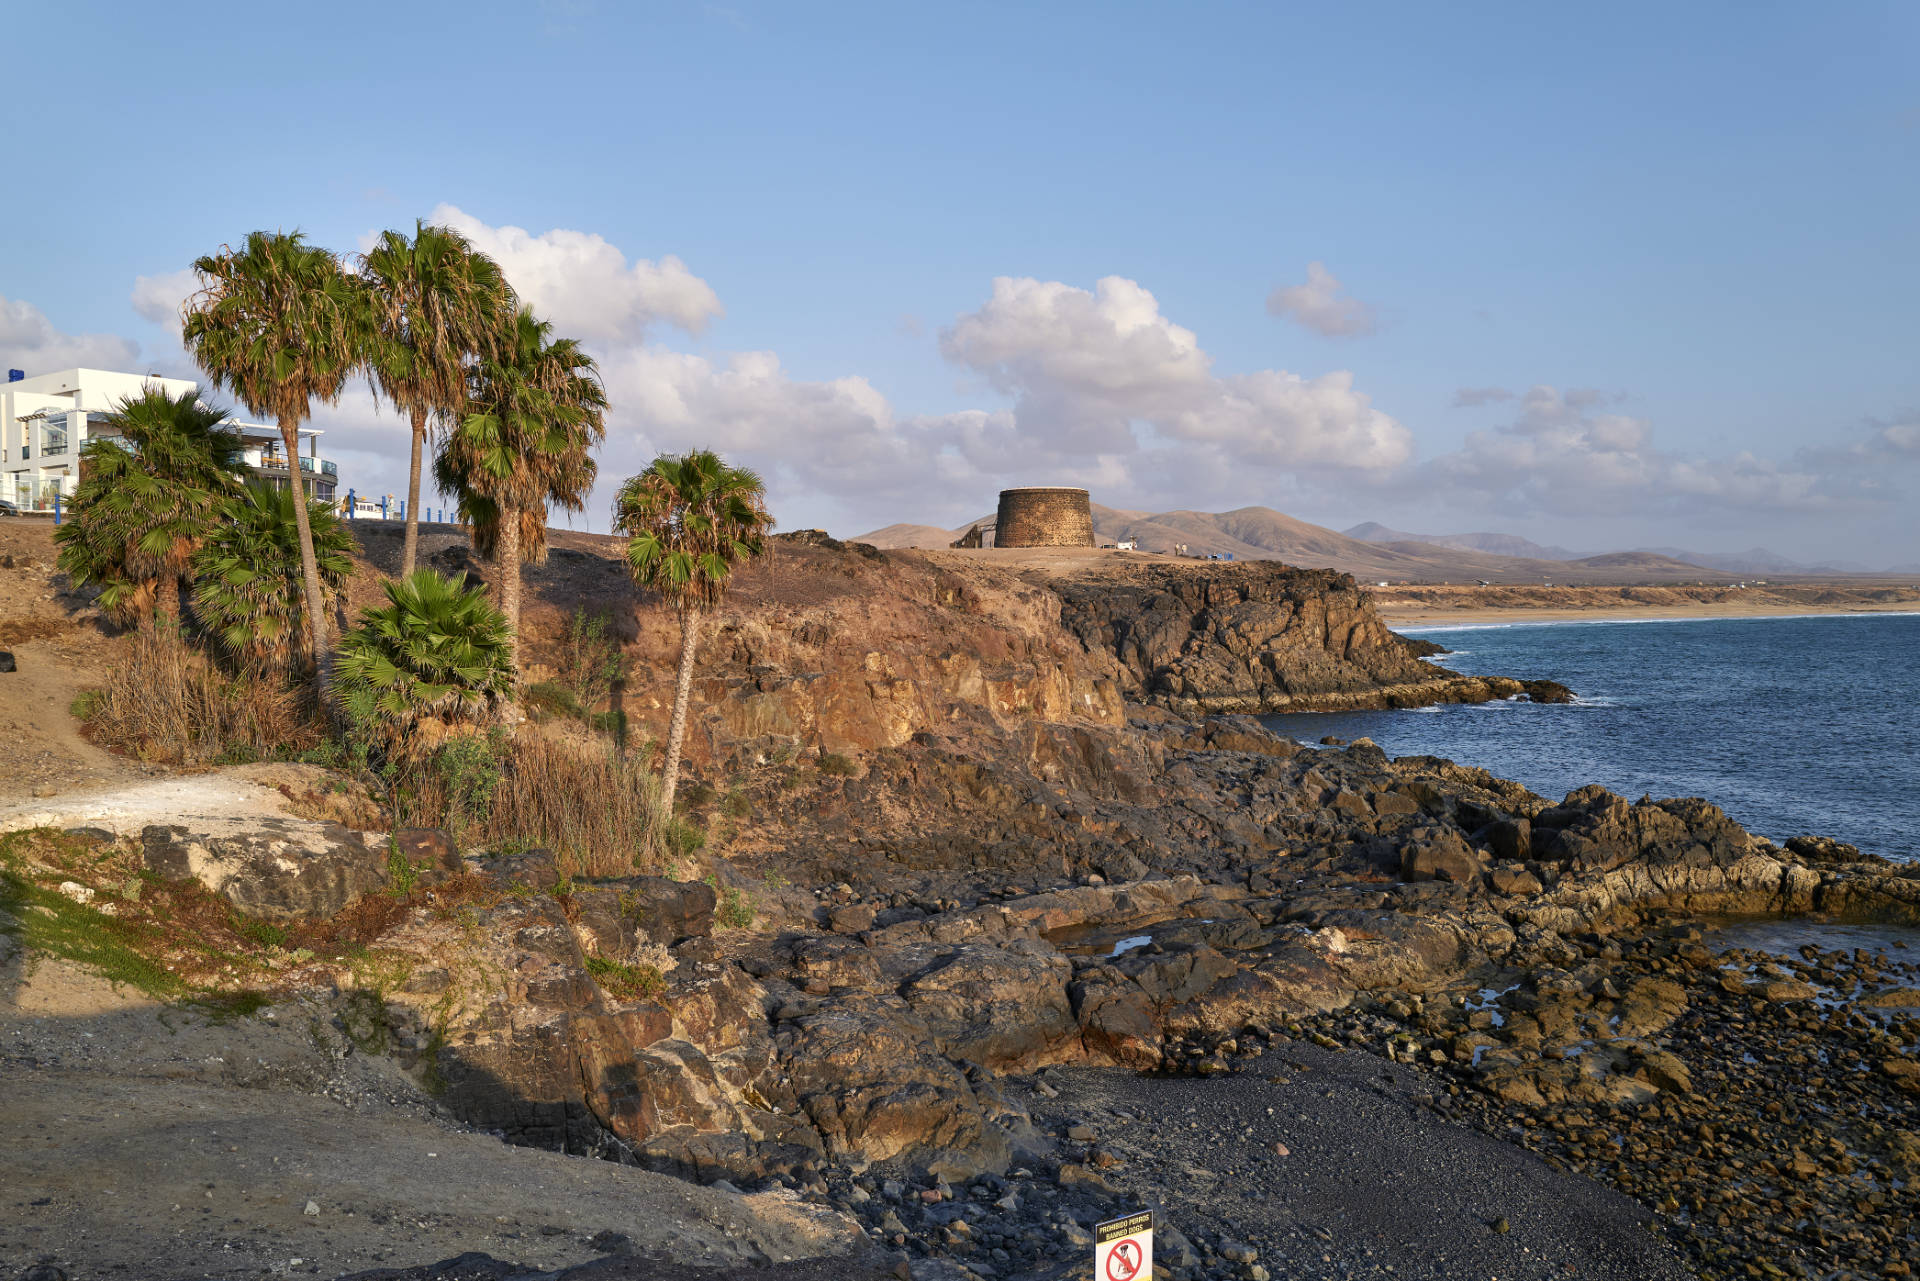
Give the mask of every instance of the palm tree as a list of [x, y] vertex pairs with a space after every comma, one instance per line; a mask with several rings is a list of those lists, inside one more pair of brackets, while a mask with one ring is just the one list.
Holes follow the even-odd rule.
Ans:
[[646, 471], [627, 480], [615, 496], [613, 530], [628, 536], [627, 562], [635, 583], [659, 592], [678, 610], [681, 624], [681, 653], [662, 778], [662, 813], [672, 815], [701, 614], [716, 607], [726, 595], [735, 565], [763, 554], [773, 519], [765, 506], [763, 481], [751, 470], [730, 467], [713, 451], [699, 450], [685, 455], [657, 457]]
[[[237, 665], [259, 671], [284, 672], [291, 664], [302, 611], [302, 568], [293, 492], [256, 479], [224, 504], [222, 522], [210, 533], [194, 559], [194, 612]], [[322, 588], [332, 598], [352, 571], [353, 537], [329, 503], [311, 502], [308, 517]]]
[[335, 254], [306, 242], [301, 233], [250, 232], [240, 250], [228, 246], [193, 263], [203, 287], [188, 301], [182, 340], [215, 385], [231, 388], [251, 412], [276, 418], [288, 458], [291, 486], [302, 500], [294, 504], [305, 594], [308, 642], [322, 704], [328, 700], [331, 678], [324, 595], [314, 550], [305, 485], [298, 459], [298, 427], [310, 415], [313, 402], [334, 403], [369, 348], [370, 317], [362, 283], [345, 272]]
[[597, 472], [589, 450], [604, 438], [605, 395], [594, 362], [574, 339], [551, 339], [551, 326], [522, 307], [495, 352], [479, 361], [472, 380], [469, 409], [448, 435], [434, 466], [437, 487], [457, 500], [462, 518], [472, 527], [474, 546], [501, 566], [500, 604], [508, 623], [512, 653], [517, 663], [522, 563], [544, 560], [548, 505], [579, 511]]
[[513, 678], [504, 616], [488, 601], [483, 587], [467, 588], [464, 573], [448, 578], [423, 568], [404, 579], [384, 582], [388, 606], [363, 609], [360, 623], [343, 640], [339, 677], [342, 703], [360, 722], [385, 727], [399, 739], [423, 718], [464, 719], [483, 717], [500, 699], [510, 696]]
[[81, 449], [81, 478], [70, 518], [55, 530], [59, 566], [76, 585], [99, 584], [102, 604], [117, 619], [151, 626], [156, 609], [176, 620], [192, 557], [215, 524], [223, 501], [240, 489], [244, 450], [238, 434], [225, 426], [228, 411], [199, 404], [195, 389], [174, 397], [151, 385], [140, 397], [123, 400], [102, 426], [118, 434], [95, 436]]
[[498, 265], [453, 229], [417, 221], [413, 240], [398, 231], [385, 231], [371, 250], [358, 258], [359, 272], [370, 288], [376, 330], [367, 362], [375, 387], [411, 418], [410, 468], [400, 577], [410, 576], [416, 566], [423, 448], [431, 419], [450, 420], [465, 404], [470, 361], [491, 349], [515, 303]]

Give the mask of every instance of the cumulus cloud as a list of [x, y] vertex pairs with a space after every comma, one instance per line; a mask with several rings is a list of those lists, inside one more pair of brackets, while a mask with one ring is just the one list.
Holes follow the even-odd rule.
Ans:
[[696, 334], [725, 312], [715, 291], [677, 256], [628, 261], [623, 252], [598, 234], [556, 228], [537, 235], [511, 224], [494, 227], [448, 203], [434, 208], [427, 221], [455, 228], [500, 263], [511, 284], [526, 302], [565, 331], [590, 339], [638, 341], [656, 322], [665, 322]]
[[175, 272], [137, 277], [130, 298], [134, 311], [144, 319], [177, 331], [181, 322], [181, 308], [186, 299], [199, 288], [197, 274], [189, 268]]
[[1319, 260], [1309, 264], [1307, 281], [1302, 284], [1275, 288], [1267, 300], [1267, 309], [1274, 317], [1287, 318], [1324, 337], [1352, 337], [1370, 334], [1376, 329], [1376, 313], [1372, 306], [1349, 296], [1342, 296], [1342, 284]]
[[22, 369], [30, 376], [76, 367], [131, 369], [138, 364], [139, 344], [120, 336], [107, 334], [69, 334], [58, 329], [41, 309], [28, 302], [0, 297], [0, 367]]
[[1452, 404], [1453, 408], [1464, 408], [1479, 407], [1490, 404], [1507, 402], [1515, 399], [1515, 393], [1501, 387], [1486, 387], [1470, 388], [1464, 387], [1456, 390]]
[[1604, 410], [1615, 398], [1587, 389], [1560, 390], [1541, 384], [1521, 395], [1518, 415], [1509, 423], [1469, 435], [1462, 450], [1435, 459], [1422, 469], [1421, 483], [1494, 500], [1515, 513], [1685, 514], [1709, 509], [1822, 510], [1844, 500], [1834, 477], [1812, 468], [1771, 462], [1744, 451], [1717, 460], [1660, 450], [1648, 420]]
[[1192, 332], [1162, 315], [1154, 295], [1134, 281], [1108, 276], [1090, 292], [1063, 283], [1004, 277], [995, 280], [988, 303], [959, 319], [940, 336], [943, 353], [1015, 400], [1014, 414], [1029, 448], [1071, 455], [1126, 455], [1149, 447], [1206, 448], [1245, 464], [1367, 471], [1398, 466], [1411, 455], [1411, 437], [1403, 426], [1374, 407], [1344, 370], [1311, 378], [1273, 369], [1222, 378]]

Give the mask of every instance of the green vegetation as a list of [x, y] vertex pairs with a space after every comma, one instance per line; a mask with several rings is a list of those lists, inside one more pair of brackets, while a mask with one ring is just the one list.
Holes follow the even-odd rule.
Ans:
[[513, 313], [513, 295], [496, 263], [452, 229], [417, 221], [413, 238], [389, 229], [358, 259], [359, 277], [366, 283], [372, 318], [365, 362], [376, 388], [409, 418], [411, 429], [410, 470], [400, 577], [404, 579], [416, 570], [423, 448], [432, 421], [452, 422], [465, 408], [471, 362], [497, 345], [506, 318]]
[[585, 716], [594, 713], [626, 679], [626, 661], [618, 640], [612, 633], [612, 617], [605, 611], [592, 612], [577, 608], [569, 617], [560, 657], [560, 677]]
[[31, 951], [51, 955], [86, 967], [117, 986], [124, 985], [158, 1000], [173, 1000], [188, 994], [189, 988], [179, 977], [146, 955], [142, 931], [72, 899], [24, 874], [15, 851], [26, 833], [15, 833], [0, 841], [0, 930]]
[[78, 587], [99, 586], [101, 604], [116, 620], [151, 626], [156, 612], [177, 621], [194, 554], [216, 523], [226, 499], [241, 488], [242, 447], [238, 434], [221, 426], [228, 411], [199, 404], [192, 389], [173, 397], [152, 387], [140, 397], [123, 400], [104, 425], [119, 434], [90, 438], [81, 450], [83, 478], [73, 500], [71, 517], [54, 530], [59, 566]]
[[628, 536], [627, 562], [635, 582], [662, 595], [680, 613], [681, 652], [661, 783], [662, 810], [672, 815], [701, 615], [719, 605], [729, 588], [735, 565], [763, 554], [773, 519], [765, 506], [763, 481], [749, 469], [730, 467], [713, 451], [699, 449], [683, 456], [659, 456], [646, 471], [624, 482], [615, 499], [614, 530]]
[[237, 917], [230, 904], [196, 884], [169, 885], [140, 870], [138, 853], [125, 846], [100, 847], [51, 829], [10, 832], [0, 837], [0, 931], [35, 955], [54, 957], [84, 967], [111, 982], [163, 1002], [185, 1003], [203, 1012], [231, 1018], [254, 1012], [265, 1000], [257, 992], [232, 986], [235, 973], [246, 979], [267, 972], [262, 953], [274, 947], [274, 926]]
[[418, 570], [406, 579], [384, 583], [388, 606], [363, 610], [360, 623], [342, 639], [339, 678], [342, 706], [354, 721], [385, 731], [392, 746], [402, 746], [402, 736], [428, 715], [445, 720], [478, 719], [511, 692], [512, 672], [505, 617], [487, 601], [484, 587], [466, 588], [464, 573], [449, 579], [431, 570]]
[[326, 744], [328, 728], [316, 719], [305, 692], [266, 672], [223, 673], [185, 641], [178, 628], [168, 623], [132, 635], [103, 687], [76, 698], [72, 711], [83, 718], [89, 738], [102, 745], [144, 761], [197, 765], [293, 757]]
[[604, 438], [605, 397], [594, 362], [574, 339], [554, 339], [551, 326], [523, 306], [495, 334], [496, 341], [471, 371], [466, 401], [435, 462], [435, 482], [442, 492], [456, 497], [462, 517], [472, 525], [475, 548], [502, 565], [500, 604], [505, 617], [510, 661], [517, 656], [522, 563], [544, 559], [546, 519], [550, 505], [579, 512], [598, 470], [589, 451]]
[[823, 775], [843, 777], [851, 776], [857, 772], [857, 767], [851, 758], [845, 755], [836, 753], [823, 753], [818, 760], [818, 769]]
[[[221, 505], [222, 520], [212, 528], [194, 559], [193, 611], [234, 666], [282, 675], [291, 668], [302, 619], [302, 567], [299, 530], [292, 491], [255, 480]], [[307, 518], [323, 594], [330, 605], [352, 572], [353, 537], [328, 504], [310, 502]]]
[[[364, 359], [371, 336], [363, 283], [343, 269], [336, 255], [306, 243], [300, 233], [249, 233], [240, 249], [228, 247], [193, 264], [203, 288], [188, 301], [182, 340], [216, 387], [231, 388], [253, 414], [272, 416], [279, 425], [286, 458], [299, 458], [299, 425], [309, 417], [314, 400], [332, 404]], [[316, 670], [316, 689], [322, 704], [330, 703], [331, 661], [324, 595], [309, 521], [305, 477], [296, 462], [289, 475], [302, 501], [293, 503], [304, 588], [309, 651]]]
[[751, 927], [756, 915], [753, 900], [737, 888], [728, 886], [721, 894], [716, 910], [716, 921], [725, 928], [743, 929]]
[[655, 999], [665, 991], [667, 985], [664, 977], [658, 967], [648, 964], [632, 965], [589, 954], [586, 958], [586, 967], [597, 983], [610, 995], [622, 1000]]
[[562, 741], [534, 731], [512, 735], [498, 731], [452, 739], [424, 760], [399, 760], [389, 767], [396, 822], [447, 828], [462, 846], [484, 846], [498, 852], [538, 847], [551, 850], [564, 873], [580, 876], [617, 876], [656, 866], [664, 853], [697, 849], [705, 838], [689, 823], [661, 821], [657, 780], [635, 759], [613, 747]]

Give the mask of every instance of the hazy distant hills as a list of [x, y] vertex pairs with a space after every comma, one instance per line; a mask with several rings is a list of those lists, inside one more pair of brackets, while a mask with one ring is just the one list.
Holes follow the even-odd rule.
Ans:
[[[1192, 555], [1230, 555], [1237, 559], [1277, 559], [1304, 567], [1331, 567], [1369, 581], [1536, 583], [1548, 578], [1560, 583], [1697, 580], [1720, 581], [1730, 575], [1661, 556], [1633, 553], [1582, 560], [1508, 555], [1410, 538], [1387, 542], [1366, 541], [1258, 506], [1221, 513], [1186, 511], [1150, 513], [1093, 506], [1096, 539], [1104, 544], [1133, 539], [1147, 551], [1171, 552], [1183, 544]], [[942, 549], [961, 536], [973, 522], [949, 530], [920, 524], [896, 524], [858, 536], [858, 540], [883, 547]]]
[[[1557, 546], [1544, 546], [1520, 536], [1490, 532], [1480, 532], [1446, 535], [1424, 535], [1395, 530], [1375, 522], [1366, 522], [1344, 531], [1346, 536], [1370, 543], [1416, 542], [1498, 555], [1540, 560], [1569, 561], [1579, 559], [1579, 553]], [[1688, 559], [1683, 553], [1669, 550], [1664, 553], [1678, 560]]]
[[1700, 565], [1741, 574], [1873, 573], [1872, 567], [1854, 562], [1825, 562], [1813, 564], [1796, 562], [1767, 549], [1758, 547], [1735, 553], [1703, 553], [1663, 547], [1638, 549], [1654, 554], [1685, 559]]
[[[1740, 553], [1699, 553], [1672, 547], [1642, 548], [1583, 557], [1568, 549], [1494, 531], [1422, 536], [1368, 521], [1338, 533], [1265, 507], [1248, 507], [1218, 514], [1184, 510], [1153, 513], [1092, 506], [1096, 536], [1101, 544], [1132, 540], [1148, 551], [1170, 552], [1182, 544], [1194, 555], [1230, 555], [1237, 559], [1277, 559], [1305, 567], [1331, 567], [1367, 580], [1518, 583], [1539, 581], [1624, 583], [1687, 580], [1722, 581], [1744, 576], [1873, 573], [1857, 564], [1803, 564], [1758, 547]], [[860, 536], [858, 540], [889, 548], [945, 549], [975, 521], [950, 530], [922, 524], [895, 524]], [[992, 513], [977, 520], [991, 523]], [[1912, 572], [1910, 567], [1885, 572]]]

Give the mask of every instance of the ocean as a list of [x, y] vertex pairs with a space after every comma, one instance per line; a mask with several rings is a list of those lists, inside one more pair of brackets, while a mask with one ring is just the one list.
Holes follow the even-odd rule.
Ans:
[[1313, 744], [1325, 735], [1372, 738], [1391, 756], [1431, 754], [1487, 769], [1553, 799], [1587, 783], [1600, 783], [1630, 799], [1701, 796], [1719, 805], [1750, 830], [1777, 841], [1807, 833], [1830, 836], [1893, 859], [1920, 860], [1920, 614], [1855, 614], [1846, 616], [1594, 622], [1396, 629], [1454, 650], [1433, 660], [1461, 673], [1552, 679], [1572, 687], [1580, 697], [1573, 706], [1509, 702], [1396, 711], [1280, 715], [1264, 718], [1276, 731]]

